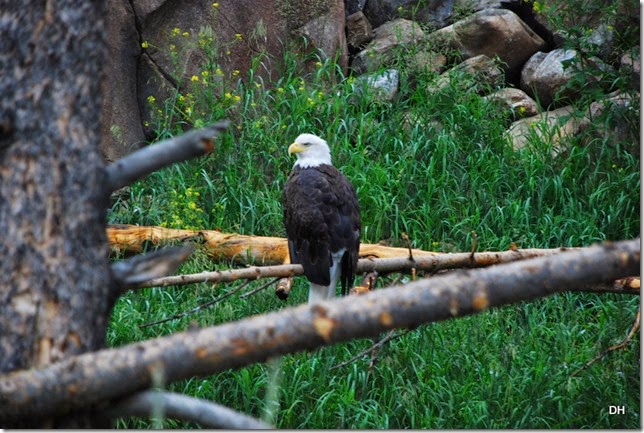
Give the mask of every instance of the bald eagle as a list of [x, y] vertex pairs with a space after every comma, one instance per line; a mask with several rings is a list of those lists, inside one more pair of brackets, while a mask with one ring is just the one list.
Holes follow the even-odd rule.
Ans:
[[284, 188], [283, 200], [284, 222], [286, 230], [291, 263], [302, 265], [306, 276], [310, 283], [308, 303], [335, 297], [337, 281], [341, 282], [343, 294], [352, 286], [357, 266], [360, 238], [360, 211], [356, 193], [351, 183], [339, 170], [332, 166], [329, 146], [326, 141], [312, 134], [301, 134], [288, 149], [289, 154], [296, 154], [297, 159]]

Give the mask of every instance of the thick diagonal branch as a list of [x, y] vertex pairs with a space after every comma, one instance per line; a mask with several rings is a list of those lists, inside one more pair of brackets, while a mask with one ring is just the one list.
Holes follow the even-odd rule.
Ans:
[[0, 424], [5, 425], [16, 419], [38, 415], [59, 414], [110, 399], [121, 398], [151, 386], [153, 372], [162, 370], [166, 383], [194, 376], [201, 376], [266, 360], [273, 357], [361, 337], [374, 336], [393, 328], [407, 327], [479, 313], [490, 308], [537, 298], [568, 290], [638, 274], [640, 261], [640, 239], [584, 248], [549, 257], [536, 258], [482, 269], [464, 270], [362, 295], [295, 307], [214, 327], [190, 331], [122, 347], [75, 356], [43, 368], [13, 372], [0, 377]]

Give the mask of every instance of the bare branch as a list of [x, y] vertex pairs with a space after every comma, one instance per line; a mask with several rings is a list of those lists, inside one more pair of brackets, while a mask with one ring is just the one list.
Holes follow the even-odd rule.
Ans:
[[352, 339], [378, 335], [390, 329], [407, 327], [479, 313], [490, 308], [546, 296], [639, 273], [640, 257], [640, 243], [638, 239], [589, 247], [550, 257], [537, 258], [481, 269], [458, 271], [359, 296], [352, 296], [311, 304], [307, 304], [214, 327], [189, 331], [129, 345], [71, 357], [39, 369], [15, 371], [0, 377], [0, 424], [5, 425], [23, 417], [58, 415], [107, 400], [122, 397], [148, 388], [153, 384], [151, 372], [159, 365], [165, 373], [164, 384], [195, 376], [201, 376], [266, 360], [273, 357]]
[[579, 373], [611, 352], [621, 349], [627, 346], [630, 342], [632, 338], [639, 329], [640, 325], [641, 312], [639, 308], [634, 321], [634, 322], [630, 330], [624, 340], [616, 344], [611, 346], [597, 355], [571, 374], [570, 377], [576, 376]]
[[184, 285], [205, 282], [215, 283], [224, 282], [230, 282], [241, 279], [257, 279], [269, 277], [285, 277], [303, 274], [303, 270], [301, 265], [280, 265], [278, 266], [270, 266], [260, 267], [254, 266], [245, 268], [220, 271], [207, 271], [199, 273], [158, 278], [135, 284], [130, 285], [129, 288], [160, 287], [164, 287], [174, 285]]
[[252, 282], [250, 279], [239, 286], [220, 296], [213, 300], [199, 305], [191, 310], [187, 311], [162, 319], [153, 322], [147, 323], [140, 325], [140, 328], [144, 328], [163, 323], [173, 320], [189, 316], [189, 315], [194, 314], [229, 297], [238, 292]]
[[107, 176], [107, 191], [111, 192], [130, 184], [136, 180], [144, 177], [153, 172], [177, 162], [187, 160], [211, 152], [213, 148], [212, 139], [229, 126], [229, 121], [224, 120], [200, 129], [194, 130], [173, 138], [141, 149], [113, 163], [106, 168]]
[[196, 423], [205, 428], [226, 429], [272, 429], [273, 427], [261, 421], [223, 406], [205, 400], [169, 392], [148, 390], [133, 395], [117, 402], [106, 411], [106, 415], [112, 419], [129, 416], [150, 418], [159, 412], [168, 418], [177, 419]]
[[[448, 269], [471, 268], [483, 267], [525, 259], [552, 255], [575, 249], [559, 248], [557, 249], [519, 249], [500, 252], [463, 253], [441, 254], [418, 256], [412, 261], [405, 257], [365, 259], [360, 259], [357, 268], [357, 273], [376, 272], [383, 274], [398, 272], [405, 272], [414, 270], [435, 272]], [[301, 265], [288, 264], [271, 266], [253, 266], [245, 268], [220, 271], [207, 272], [159, 278], [130, 285], [129, 288], [157, 287], [192, 284], [203, 282], [228, 282], [240, 279], [278, 278], [287, 278], [303, 275], [303, 269]], [[639, 294], [639, 278], [630, 280], [626, 283], [618, 281], [608, 284], [590, 286], [579, 290], [601, 292], [610, 292], [628, 294]]]

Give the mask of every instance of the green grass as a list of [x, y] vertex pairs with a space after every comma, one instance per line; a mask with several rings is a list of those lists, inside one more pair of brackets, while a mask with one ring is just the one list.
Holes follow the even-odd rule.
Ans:
[[[211, 110], [193, 110], [190, 119], [173, 112], [174, 123], [158, 119], [160, 138], [176, 134], [184, 127], [216, 120], [211, 113], [223, 113], [233, 120], [233, 129], [218, 140], [214, 154], [162, 170], [133, 185], [110, 209], [109, 222], [175, 227], [215, 229], [252, 235], [283, 236], [281, 191], [293, 161], [285, 150], [300, 132], [315, 132], [330, 141], [335, 164], [355, 183], [362, 209], [363, 242], [404, 245], [403, 232], [411, 238], [415, 247], [437, 251], [470, 251], [473, 230], [478, 234], [479, 250], [504, 250], [514, 243], [522, 249], [588, 245], [600, 241], [632, 238], [639, 235], [639, 143], [616, 142], [596, 135], [593, 128], [564, 142], [562, 156], [551, 158], [553, 142], [533, 140], [528, 148], [515, 152], [502, 135], [510, 123], [509, 114], [455, 85], [432, 95], [423, 91], [436, 75], [408, 76], [403, 66], [401, 96], [393, 102], [379, 102], [371, 94], [357, 95], [352, 90], [352, 80], [339, 77], [333, 62], [320, 60], [315, 71], [304, 78], [298, 67], [300, 60], [287, 57], [282, 77], [269, 87], [253, 74], [236, 82], [229, 98]], [[371, 345], [364, 339], [279, 358], [279, 375], [269, 363], [170, 384], [166, 388], [222, 403], [256, 417], [266, 417], [273, 402], [267, 395], [276, 394], [279, 402], [272, 421], [280, 428], [640, 428], [640, 397], [639, 334], [626, 349], [612, 353], [572, 378], [570, 374], [601, 351], [625, 337], [639, 307], [639, 297], [568, 293], [493, 310], [475, 316], [422, 326], [381, 349], [374, 369], [368, 369], [368, 358], [329, 372], [330, 368]], [[139, 325], [186, 311], [242, 284], [150, 288], [125, 294], [116, 304], [108, 334], [109, 345], [116, 346], [182, 331], [192, 325], [211, 326], [305, 302], [307, 282], [298, 278], [291, 299], [282, 303], [268, 289], [243, 301], [234, 296], [193, 316], [142, 329]], [[185, 273], [228, 268], [229, 264], [212, 262], [199, 248], [179, 272]], [[119, 427], [150, 428], [151, 422], [133, 419], [118, 422]], [[625, 115], [637, 129], [639, 99]], [[626, 415], [608, 415], [608, 405], [625, 406]], [[164, 419], [164, 428], [195, 427], [189, 424]]]

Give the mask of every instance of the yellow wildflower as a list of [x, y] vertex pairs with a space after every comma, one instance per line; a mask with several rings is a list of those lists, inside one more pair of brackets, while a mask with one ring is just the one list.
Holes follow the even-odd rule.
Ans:
[[149, 48], [149, 43], [147, 41], [143, 41], [141, 44], [141, 46], [144, 50], [145, 49]]
[[240, 33], [236, 33], [235, 36], [237, 40], [242, 40], [243, 38], [242, 34]]
[[239, 70], [233, 70], [232, 73], [233, 76], [238, 76], [240, 72]]
[[217, 2], [215, 2], [211, 5], [215, 8], [218, 8], [219, 7], [219, 3]]
[[182, 33], [183, 38], [184, 37], [188, 37], [189, 36], [189, 32], [186, 31]]
[[221, 76], [223, 76], [223, 71], [219, 68], [218, 67], [215, 71], [215, 74]]
[[199, 81], [199, 77], [197, 75], [193, 75], [191, 78], [192, 83], [193, 82], [197, 82]]
[[147, 97], [147, 101], [150, 103], [154, 103], [156, 100], [154, 96], [152, 95], [151, 95]]
[[171, 35], [174, 36], [178, 36], [180, 33], [181, 32], [179, 28], [178, 27], [174, 27], [171, 32]]

